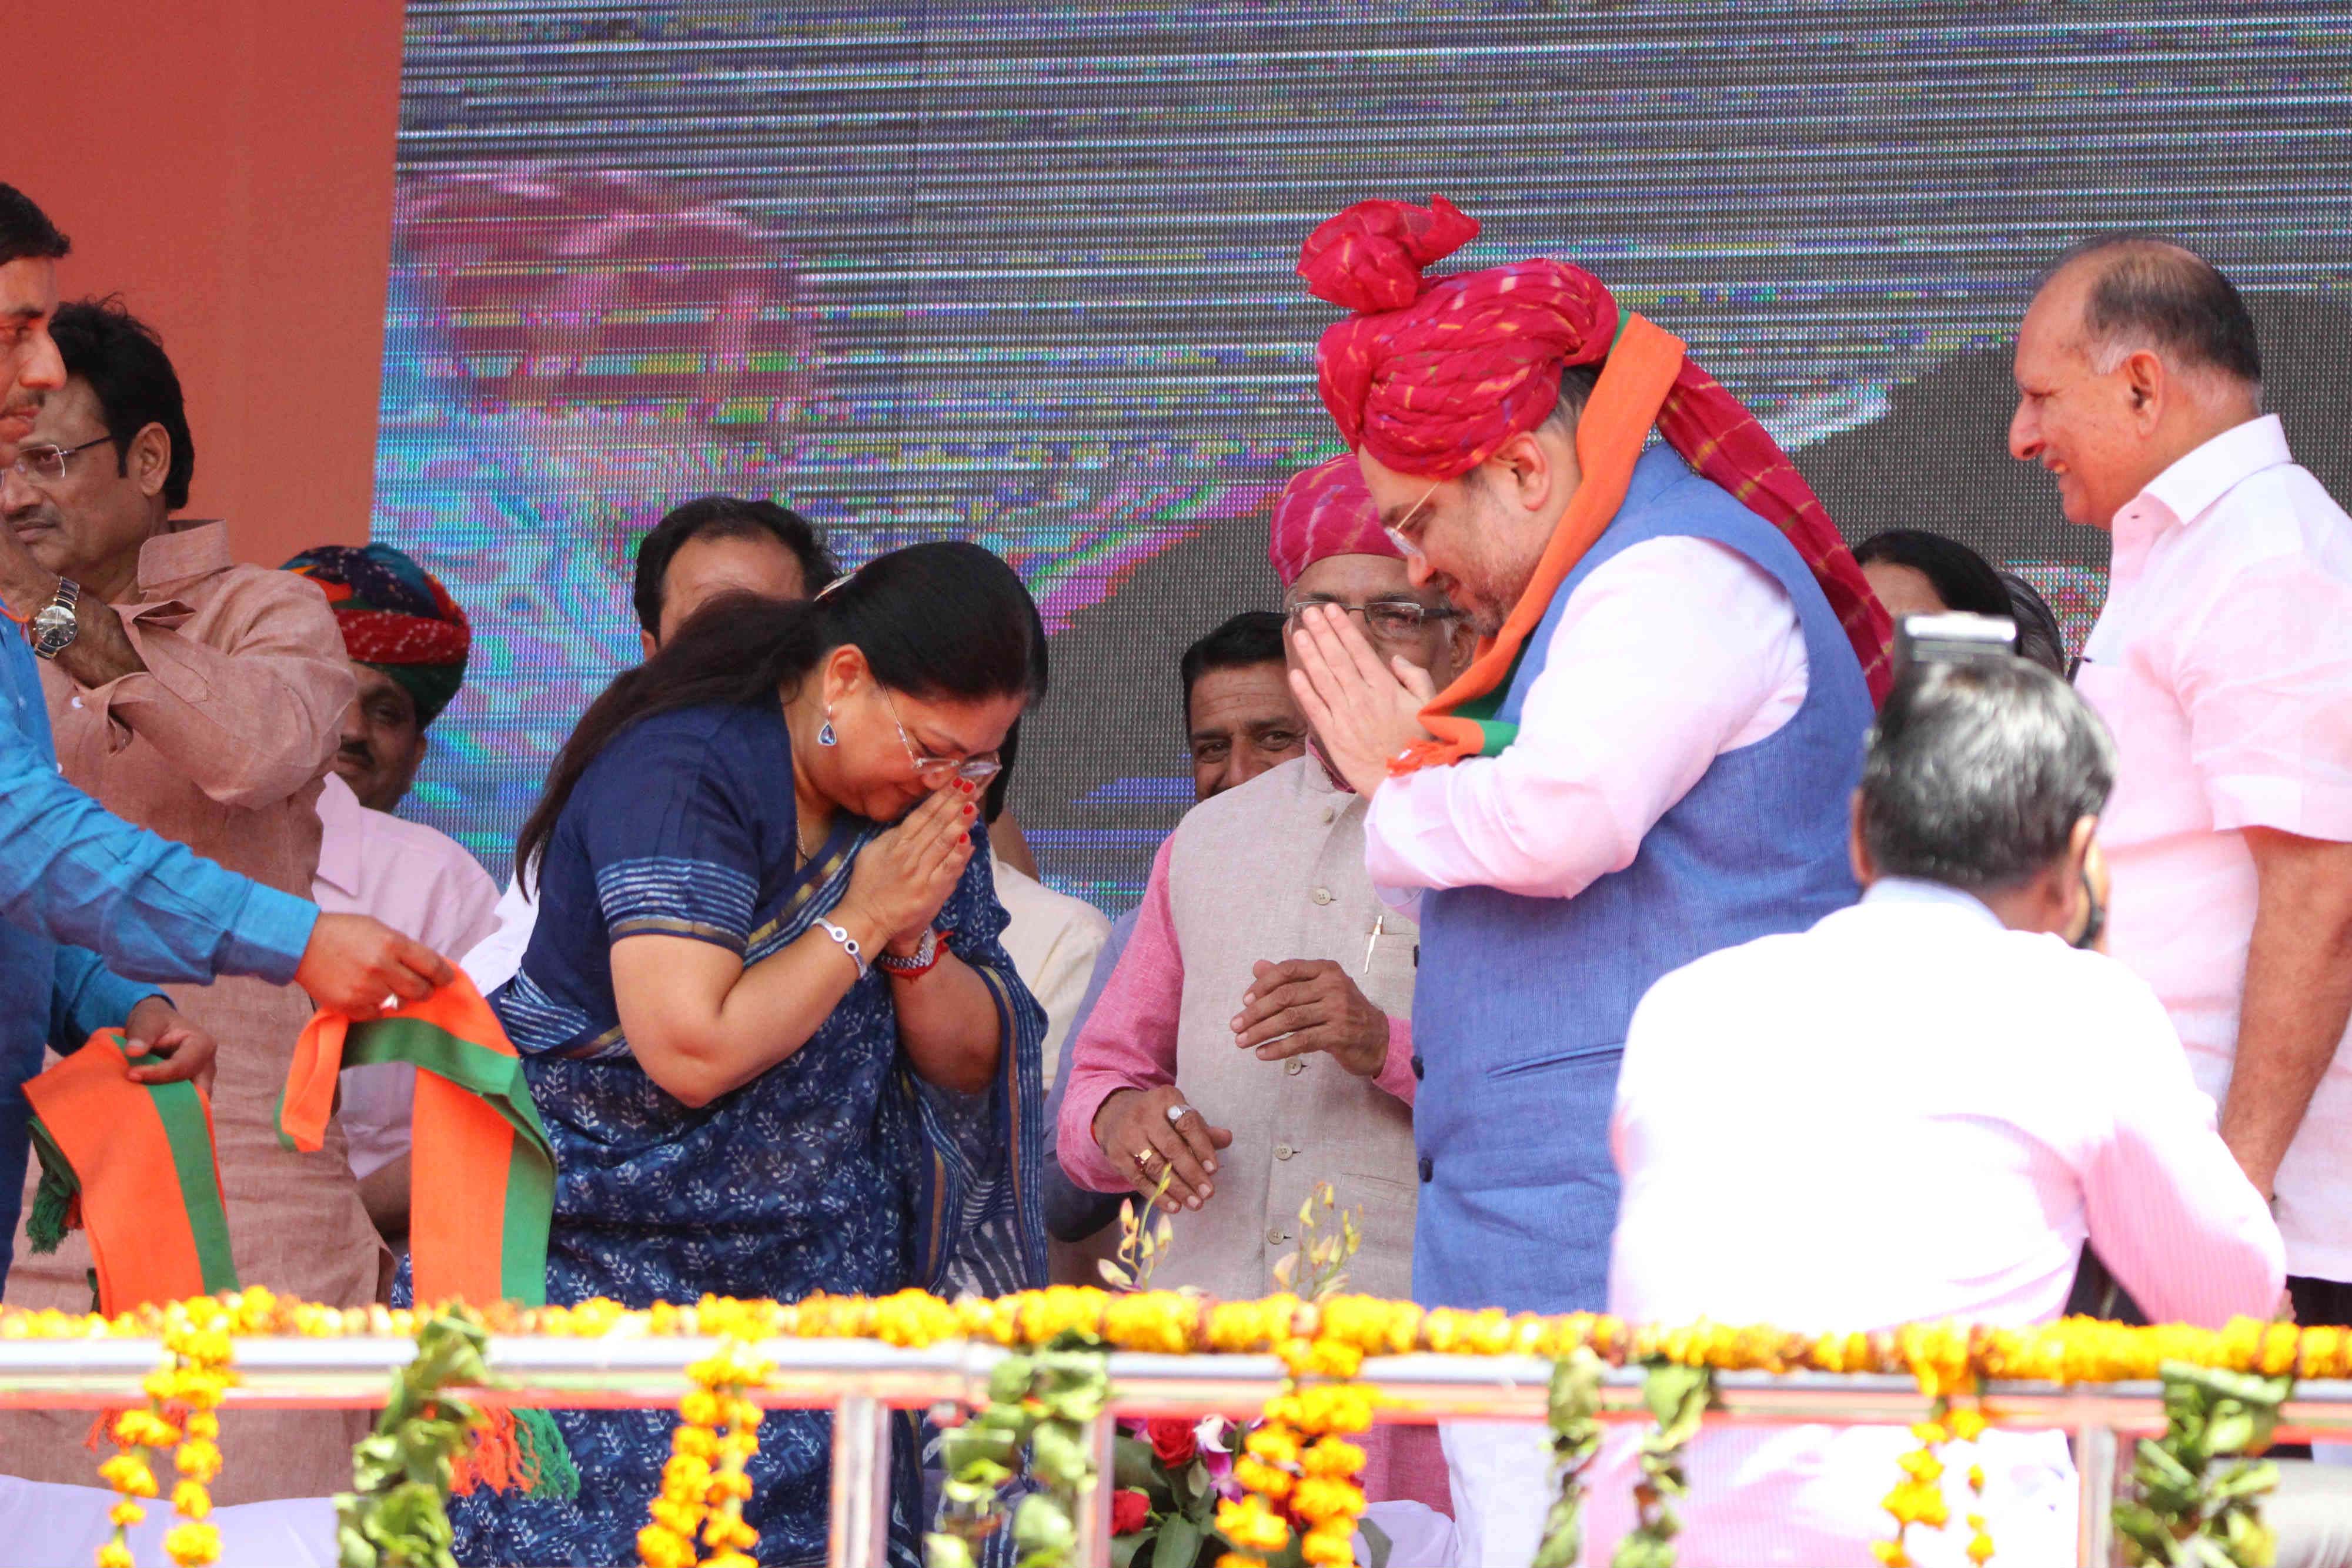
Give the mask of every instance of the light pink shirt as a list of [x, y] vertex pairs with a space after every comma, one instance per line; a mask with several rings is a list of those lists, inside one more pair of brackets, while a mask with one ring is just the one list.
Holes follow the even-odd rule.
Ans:
[[[363, 807], [339, 775], [328, 774], [317, 805], [324, 833], [310, 896], [325, 912], [369, 915], [441, 954], [463, 953], [496, 927], [497, 885], [466, 848], [431, 827]], [[364, 1176], [406, 1152], [409, 1145], [414, 1069], [397, 1063], [349, 1069], [342, 1074], [341, 1114], [355, 1174]]]
[[1528, 896], [1566, 898], [1633, 862], [1643, 836], [1722, 754], [1773, 735], [1801, 706], [1808, 687], [1807, 655], [1794, 605], [1777, 580], [1736, 551], [1709, 540], [1664, 537], [1633, 546], [1592, 571], [1572, 592], [1549, 641], [1546, 662], [1523, 703], [1518, 737], [1504, 753], [1388, 779], [1373, 795], [1367, 824], [1367, 867], [1383, 888], [1492, 887]]
[[[1612, 1256], [1609, 1310], [1642, 1322], [1768, 1322], [1795, 1333], [1882, 1329], [1914, 1321], [2026, 1326], [2061, 1314], [2086, 1237], [2154, 1320], [2218, 1326], [2234, 1314], [2267, 1317], [2284, 1282], [2284, 1246], [2266, 1208], [2217, 1134], [2213, 1103], [2192, 1083], [2165, 1011], [2148, 988], [2121, 965], [2049, 936], [2011, 932], [1970, 895], [1921, 882], [1885, 882], [1802, 933], [1767, 937], [1706, 956], [1660, 980], [1639, 1005], [1629, 1030], [1611, 1134], [1623, 1191]], [[1773, 1434], [1711, 1430], [1694, 1446], [1695, 1482], [1684, 1519], [1691, 1563], [1871, 1564], [1869, 1540], [1886, 1531], [1879, 1501], [1909, 1436], [1899, 1428], [1799, 1428]], [[1955, 1479], [1979, 1458], [1992, 1480], [1982, 1504], [1954, 1485], [1951, 1518], [1986, 1511], [2003, 1561], [2073, 1562], [2065, 1445], [2058, 1434], [2000, 1434], [1945, 1457]], [[1634, 1456], [1618, 1442], [1592, 1482], [1598, 1542], [1611, 1541]]]
[[[2257, 826], [2321, 840], [2352, 841], [2352, 523], [2308, 472], [2293, 463], [2279, 419], [2268, 416], [2234, 427], [2180, 459], [2116, 515], [2109, 599], [2087, 641], [2077, 685], [2116, 737], [2119, 778], [2099, 831], [2114, 882], [2109, 950], [2152, 986], [2170, 1014], [2200, 1085], [2219, 1101], [2230, 1081], [2258, 887], [2243, 830]], [[2275, 1188], [2292, 1273], [2352, 1281], [2352, 1053], [2339, 1050], [2280, 1169]]]

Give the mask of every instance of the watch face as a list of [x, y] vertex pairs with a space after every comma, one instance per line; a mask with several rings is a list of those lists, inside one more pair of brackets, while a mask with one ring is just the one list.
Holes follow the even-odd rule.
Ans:
[[42, 609], [32, 617], [31, 627], [37, 640], [45, 643], [58, 643], [70, 639], [77, 625], [75, 612], [71, 609], [53, 603]]

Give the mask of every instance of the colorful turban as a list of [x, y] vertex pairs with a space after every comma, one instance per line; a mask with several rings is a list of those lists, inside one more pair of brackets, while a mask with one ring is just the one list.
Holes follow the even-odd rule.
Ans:
[[1275, 504], [1269, 543], [1269, 560], [1286, 590], [1312, 564], [1328, 557], [1349, 554], [1372, 555], [1401, 559], [1401, 554], [1383, 528], [1354, 455], [1345, 454], [1291, 476]]
[[431, 723], [460, 689], [470, 644], [470, 627], [467, 616], [438, 580], [403, 552], [379, 542], [363, 547], [325, 546], [305, 551], [287, 562], [284, 570], [310, 578], [323, 589], [334, 611], [350, 658], [383, 672], [406, 690], [415, 704], [420, 728]]
[[[1568, 571], [1612, 517], [1652, 425], [1697, 470], [1781, 530], [1806, 561], [1853, 644], [1874, 699], [1883, 699], [1888, 684], [1891, 623], [1816, 496], [1751, 414], [1684, 353], [1680, 341], [1617, 306], [1604, 285], [1581, 268], [1543, 257], [1429, 281], [1422, 271], [1476, 236], [1480, 225], [1439, 196], [1426, 209], [1390, 201], [1361, 202], [1319, 225], [1303, 245], [1297, 269], [1312, 294], [1355, 312], [1325, 330], [1318, 348], [1318, 390], [1344, 440], [1396, 471], [1434, 480], [1465, 475], [1553, 413], [1566, 366], [1601, 364], [1602, 376], [1578, 429], [1583, 479], [1527, 593], [1499, 636], [1423, 716], [1441, 720], [1495, 693]], [[1440, 744], [1418, 753], [1418, 765], [1454, 760], [1481, 749], [1464, 723], [1433, 724]]]

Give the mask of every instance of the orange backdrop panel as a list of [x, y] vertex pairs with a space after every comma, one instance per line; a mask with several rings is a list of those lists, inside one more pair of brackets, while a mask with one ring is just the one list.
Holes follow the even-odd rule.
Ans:
[[11, 69], [0, 177], [34, 196], [75, 242], [59, 277], [66, 298], [113, 292], [163, 333], [186, 391], [197, 463], [188, 514], [227, 517], [239, 558], [272, 566], [310, 544], [367, 540], [386, 294], [403, 15], [398, 0], [79, 0], [74, 5], [9, 7]]

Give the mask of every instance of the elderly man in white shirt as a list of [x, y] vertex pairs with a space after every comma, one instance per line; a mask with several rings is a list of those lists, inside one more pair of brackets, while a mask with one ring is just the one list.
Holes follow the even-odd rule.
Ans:
[[[2017, 1327], [2060, 1316], [2086, 1238], [2157, 1320], [2218, 1325], [2234, 1315], [2267, 1315], [2282, 1282], [2278, 1228], [2216, 1132], [2213, 1103], [2195, 1087], [2158, 998], [2120, 963], [2074, 946], [2096, 923], [2093, 834], [2115, 777], [2115, 750], [2097, 721], [2053, 674], [1998, 654], [1981, 662], [1913, 665], [1881, 713], [1855, 805], [1853, 857], [1864, 898], [1799, 934], [1767, 936], [1702, 958], [1658, 981], [1638, 1007], [1629, 1032], [1611, 1132], [1623, 1194], [1611, 1260], [1610, 1309], [1637, 1321], [1769, 1322], [1794, 1331], [1875, 1330], [1923, 1320]], [[1910, 1437], [1902, 1428], [1709, 1430], [1693, 1447], [1678, 1563], [1867, 1568], [1890, 1526], [1880, 1504]], [[2002, 1562], [2073, 1563], [2074, 1483], [2063, 1434], [1991, 1432], [1951, 1469], [1950, 1517], [1986, 1513]], [[1612, 1443], [1591, 1484], [1594, 1542], [1622, 1533], [1634, 1462], [1630, 1432]], [[1921, 1564], [1961, 1563], [1969, 1532], [1957, 1529], [1909, 1543]], [[1980, 1500], [1958, 1478], [1979, 1462], [1987, 1479]]]
[[2352, 520], [2291, 456], [2280, 419], [2262, 414], [2260, 358], [2252, 321], [2235, 288], [2210, 265], [2181, 246], [2140, 235], [2097, 240], [2063, 259], [2035, 299], [2020, 331], [2011, 452], [2053, 472], [2068, 521], [2113, 531], [2109, 599], [2086, 643], [2077, 686], [2116, 735], [2121, 771], [2102, 833], [2117, 892], [2111, 950], [2156, 988], [2184, 1043], [2196, 1081], [2221, 1103], [2221, 1134], [2279, 1217], [2297, 1315], [2305, 1322], [2352, 1323], [2352, 1054], [2343, 1049], [2352, 1011]]

